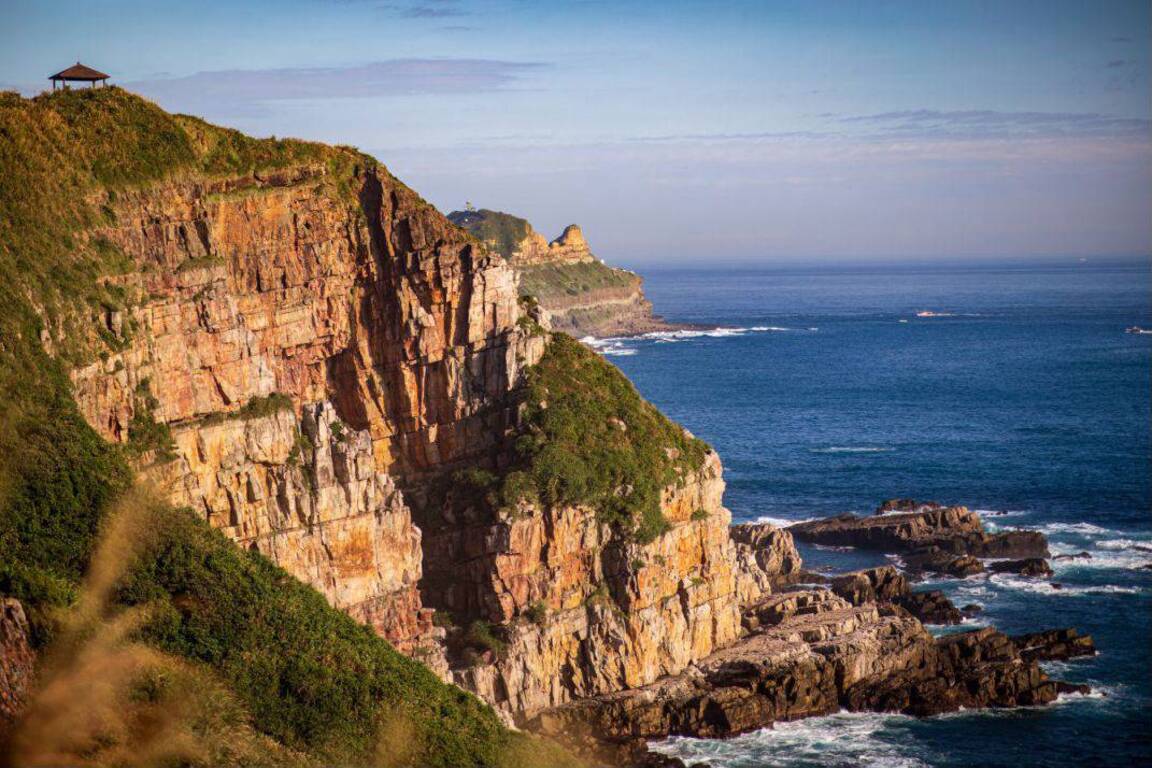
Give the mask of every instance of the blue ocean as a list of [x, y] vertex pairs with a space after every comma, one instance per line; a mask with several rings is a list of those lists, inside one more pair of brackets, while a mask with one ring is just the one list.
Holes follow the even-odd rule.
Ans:
[[[763, 766], [1152, 766], [1152, 569], [1152, 336], [1124, 332], [1128, 326], [1152, 327], [1152, 272], [1147, 263], [1071, 263], [988, 267], [866, 267], [756, 271], [645, 271], [646, 293], [665, 318], [704, 329], [594, 342], [660, 408], [718, 449], [726, 469], [726, 502], [736, 520], [789, 522], [850, 511], [867, 513], [889, 496], [931, 499], [981, 510], [990, 526], [1038, 529], [1048, 534], [1054, 554], [1088, 552], [1091, 559], [1054, 561], [1056, 575], [1048, 581], [1001, 575], [934, 582], [959, 605], [978, 603], [985, 611], [967, 626], [994, 625], [1009, 633], [1072, 625], [1094, 636], [1101, 653], [1095, 658], [1046, 665], [1050, 675], [1092, 685], [1093, 694], [1066, 696], [1049, 708], [963, 713], [924, 720], [877, 714], [841, 714], [789, 723], [729, 740], [672, 739], [661, 750], [720, 768]], [[885, 561], [880, 556], [805, 549], [807, 564], [850, 569]]]

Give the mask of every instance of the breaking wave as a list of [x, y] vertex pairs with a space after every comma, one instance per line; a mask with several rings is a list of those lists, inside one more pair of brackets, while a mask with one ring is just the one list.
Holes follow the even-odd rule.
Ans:
[[862, 446], [832, 446], [825, 448], [819, 448], [809, 449], [810, 453], [826, 454], [841, 453], [882, 453], [895, 451], [895, 448], [884, 447]]
[[902, 742], [899, 727], [913, 720], [903, 715], [844, 712], [790, 722], [780, 722], [770, 729], [764, 729], [725, 740], [711, 740], [675, 737], [651, 745], [652, 750], [688, 762], [702, 761], [716, 768], [750, 768], [767, 765], [780, 765], [782, 758], [788, 765], [877, 766], [885, 768], [926, 768], [929, 764], [914, 754], [911, 745]]

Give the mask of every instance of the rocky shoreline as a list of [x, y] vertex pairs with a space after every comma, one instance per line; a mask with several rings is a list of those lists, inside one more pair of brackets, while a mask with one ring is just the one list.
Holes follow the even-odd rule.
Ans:
[[[895, 505], [889, 502], [870, 517], [842, 516], [807, 522], [782, 529], [766, 524], [736, 525], [730, 531], [745, 578], [759, 580], [759, 594], [741, 607], [742, 638], [684, 669], [645, 686], [574, 701], [536, 714], [525, 726], [564, 743], [604, 765], [677, 766], [680, 761], [647, 751], [646, 742], [673, 736], [723, 738], [771, 726], [775, 722], [848, 711], [896, 712], [916, 716], [930, 716], [965, 709], [1045, 705], [1064, 693], [1087, 692], [1087, 687], [1050, 679], [1038, 663], [1096, 654], [1094, 642], [1074, 629], [1051, 629], [1012, 637], [989, 627], [934, 637], [924, 624], [960, 624], [965, 615], [940, 590], [915, 591], [911, 581], [930, 572], [965, 576], [985, 570], [983, 558], [1020, 557], [987, 563], [988, 570], [1005, 569], [1032, 576], [1049, 574], [1035, 565], [1049, 551], [1043, 535], [1028, 531], [986, 532], [978, 515], [964, 508], [912, 502]], [[792, 539], [899, 554], [904, 567], [884, 566], [830, 576], [806, 571]], [[980, 567], [959, 568], [956, 562], [967, 557]]]

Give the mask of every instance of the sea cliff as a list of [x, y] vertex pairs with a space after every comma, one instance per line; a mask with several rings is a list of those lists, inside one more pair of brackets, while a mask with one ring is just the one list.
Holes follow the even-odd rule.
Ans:
[[[525, 743], [496, 722], [534, 728], [615, 765], [645, 759], [639, 739], [675, 733], [722, 735], [836, 707], [915, 710], [908, 701], [959, 683], [977, 692], [940, 700], [930, 710], [1049, 702], [1061, 689], [998, 632], [935, 642], [912, 612], [922, 605], [896, 587], [836, 593], [795, 586], [805, 578], [790, 533], [767, 526], [731, 530], [720, 459], [712, 449], [647, 403], [618, 369], [551, 325], [593, 333], [588, 308], [613, 306], [611, 324], [653, 322], [636, 277], [622, 278], [620, 306], [598, 293], [578, 308], [520, 295], [542, 269], [605, 271], [574, 227], [550, 245], [528, 228], [505, 256], [445, 218], [373, 159], [350, 149], [248, 137], [163, 111], [118, 89], [0, 101], [14, 149], [6, 158], [5, 289], [20, 313], [5, 315], [4, 380], [14, 461], [4, 474], [20, 492], [6, 498], [0, 538], [16, 552], [0, 583], [35, 610], [30, 630], [13, 607], [4, 643], [24, 650], [26, 634], [52, 635], [51, 609], [73, 606], [107, 509], [132, 482], [154, 489], [146, 554], [114, 591], [125, 606], [160, 605], [144, 637], [229, 682], [259, 735], [323, 761], [361, 759], [379, 747], [390, 710], [402, 710], [420, 765], [498, 765]], [[513, 764], [566, 764], [570, 757], [534, 743]], [[23, 701], [27, 665], [20, 661], [4, 671]], [[50, 527], [77, 524], [61, 537]]]
[[590, 335], [599, 337], [632, 335], [675, 328], [653, 314], [653, 307], [644, 295], [642, 277], [629, 270], [609, 266], [593, 254], [579, 226], [570, 224], [556, 239], [549, 241], [536, 231], [527, 220], [506, 213], [484, 209], [448, 213], [448, 218], [474, 235], [490, 250], [503, 256], [518, 274], [521, 295], [534, 297], [551, 315], [552, 328], [579, 338]]

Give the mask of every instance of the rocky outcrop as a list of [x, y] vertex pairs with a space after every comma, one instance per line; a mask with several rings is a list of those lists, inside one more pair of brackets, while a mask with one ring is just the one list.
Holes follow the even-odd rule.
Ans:
[[426, 592], [431, 603], [448, 611], [462, 626], [480, 621], [501, 628], [499, 651], [479, 659], [464, 657], [453, 671], [453, 679], [521, 723], [538, 711], [578, 698], [639, 686], [680, 670], [737, 639], [741, 631], [733, 545], [729, 537], [730, 514], [721, 505], [723, 486], [719, 459], [711, 452], [698, 472], [678, 487], [668, 488], [661, 506], [671, 529], [648, 544], [622, 541], [588, 507], [527, 507], [505, 520], [449, 520], [440, 530], [428, 527], [425, 568], [430, 575]]
[[553, 329], [578, 337], [632, 335], [676, 328], [654, 316], [651, 303], [644, 297], [641, 277], [630, 270], [610, 267], [594, 256], [580, 228], [575, 224], [567, 226], [559, 237], [549, 243], [526, 220], [505, 213], [483, 209], [451, 212], [448, 218], [473, 234], [491, 250], [504, 256], [519, 275], [521, 292], [536, 299], [550, 313]]
[[830, 713], [840, 709], [902, 712], [920, 716], [973, 707], [1031, 705], [1051, 702], [1066, 687], [1047, 678], [1034, 662], [1022, 660], [1011, 640], [994, 630], [985, 629], [933, 639], [914, 618], [881, 614], [874, 606], [854, 607], [839, 598], [816, 600], [827, 609], [784, 614], [779, 623], [705, 659], [682, 674], [662, 679], [644, 688], [584, 700], [542, 713], [530, 723], [534, 729], [594, 753], [604, 743], [626, 743], [638, 738], [660, 738], [670, 735], [724, 737], [768, 726], [773, 722]]
[[1069, 628], [1044, 631], [1013, 636], [1010, 638], [1022, 658], [1027, 661], [1066, 660], [1072, 658], [1096, 655], [1097, 651], [1092, 637], [1079, 634], [1076, 629]]
[[23, 711], [32, 687], [36, 656], [31, 646], [30, 628], [21, 603], [13, 598], [2, 597], [0, 601], [0, 744], [3, 743], [6, 732]]
[[978, 558], [1045, 558], [1049, 555], [1046, 538], [1037, 531], [1013, 531], [989, 533], [978, 515], [964, 507], [943, 507], [933, 502], [923, 503], [908, 499], [886, 501], [873, 516], [861, 517], [849, 514], [796, 524], [787, 529], [799, 540], [825, 545], [854, 547], [900, 554], [905, 565], [911, 572], [933, 572], [962, 578], [984, 571], [984, 565]]
[[993, 561], [988, 564], [988, 570], [997, 573], [1010, 573], [1033, 577], [1048, 577], [1053, 575], [1052, 569], [1046, 560], [1042, 558], [1024, 558], [1026, 559]]
[[795, 547], [791, 534], [784, 530], [768, 524], [753, 523], [732, 526], [730, 534], [735, 546], [738, 600], [742, 604], [748, 604], [784, 585], [793, 583], [802, 577], [802, 560]]
[[845, 574], [832, 578], [830, 582], [831, 591], [854, 605], [864, 605], [870, 603], [893, 606], [906, 612], [926, 624], [952, 625], [961, 623], [963, 615], [940, 590], [913, 591], [904, 575], [890, 565]]

